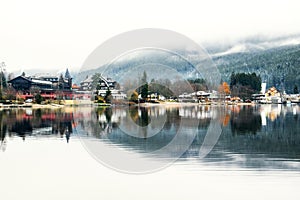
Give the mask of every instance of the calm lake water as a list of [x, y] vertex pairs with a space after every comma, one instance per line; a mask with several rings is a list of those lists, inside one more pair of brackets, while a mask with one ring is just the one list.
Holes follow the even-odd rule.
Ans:
[[[192, 135], [191, 143], [185, 151], [174, 155], [174, 151], [166, 152], [161, 156], [165, 158], [180, 155], [178, 163], [189, 165], [196, 165], [216, 167], [233, 167], [241, 169], [266, 170], [270, 169], [294, 171], [300, 171], [300, 107], [296, 105], [287, 106], [283, 105], [256, 105], [254, 106], [229, 106], [225, 107], [201, 106], [179, 106], [174, 107], [166, 106], [138, 107], [125, 107], [93, 108], [88, 107], [76, 108], [69, 108], [57, 110], [43, 109], [16, 109], [0, 111], [1, 133], [1, 149], [3, 155], [10, 146], [9, 138], [15, 138], [16, 140], [43, 139], [63, 138], [67, 144], [73, 139], [80, 137], [94, 138], [106, 142], [110, 145], [126, 149], [143, 154], [151, 153], [167, 145], [173, 140], [179, 129], [183, 129], [187, 135]], [[213, 118], [217, 119], [223, 131], [218, 134], [215, 143], [205, 158], [199, 160], [199, 150], [204, 141], [209, 126]], [[189, 142], [190, 138], [181, 137], [178, 145]]]
[[[241, 187], [239, 192], [246, 192], [248, 183], [257, 188], [265, 184], [270, 184], [260, 193], [265, 194], [273, 184], [272, 188], [280, 188], [288, 197], [296, 195], [292, 189], [300, 184], [300, 105], [211, 106], [191, 105], [187, 106], [116, 107], [102, 108], [84, 107], [66, 108], [57, 110], [45, 109], [13, 109], [0, 111], [0, 138], [1, 142], [0, 151], [0, 167], [3, 173], [0, 177], [0, 186], [5, 189], [7, 199], [18, 199], [24, 195], [28, 198], [39, 199], [44, 193], [49, 195], [49, 199], [54, 198], [62, 199], [63, 197], [77, 199], [82, 195], [97, 199], [101, 190], [104, 196], [113, 198], [112, 187], [124, 192], [134, 190], [125, 186], [128, 181], [140, 189], [135, 199], [140, 199], [144, 194], [139, 192], [144, 191], [154, 183], [163, 188], [162, 184], [168, 184], [181, 189], [173, 194], [173, 199], [179, 199], [184, 198], [187, 192], [196, 187], [194, 184], [187, 187], [175, 185], [174, 181], [179, 183], [194, 181], [196, 177], [206, 181], [199, 184], [205, 187], [211, 186], [203, 195], [207, 197], [222, 198], [221, 193], [213, 195], [213, 187], [222, 187], [225, 195], [231, 187]], [[105, 167], [94, 160], [87, 150], [84, 143], [85, 139], [106, 144], [111, 147], [136, 154], [142, 157], [150, 155], [163, 160], [177, 160], [169, 168], [153, 174], [140, 176], [125, 175]], [[14, 187], [22, 187], [24, 194], [14, 192]], [[159, 150], [172, 143], [176, 138], [176, 142], [166, 151]], [[160, 195], [172, 191], [156, 188]], [[273, 192], [273, 199], [284, 197]], [[232, 196], [228, 193], [231, 199], [239, 199], [241, 195]], [[67, 185], [72, 185], [77, 191], [67, 189]], [[143, 198], [148, 199], [158, 198], [152, 195]], [[192, 192], [190, 197], [194, 198], [198, 195]], [[97, 184], [106, 190], [97, 189]], [[50, 190], [57, 190], [56, 194], [52, 194]], [[245, 183], [245, 177], [249, 178], [249, 182]], [[255, 193], [248, 198], [256, 198]], [[205, 157], [198, 158], [204, 152]], [[89, 194], [77, 194], [81, 191]], [[177, 138], [178, 132], [183, 136]], [[134, 199], [131, 195], [124, 196]], [[164, 198], [169, 199], [167, 194]], [[285, 183], [283, 187], [281, 180]], [[61, 188], [57, 189], [56, 184]]]

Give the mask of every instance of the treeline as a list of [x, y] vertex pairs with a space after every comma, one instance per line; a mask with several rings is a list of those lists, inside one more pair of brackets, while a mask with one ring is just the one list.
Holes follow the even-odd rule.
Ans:
[[175, 80], [172, 82], [168, 79], [154, 80], [153, 78], [149, 84], [148, 83], [149, 92], [154, 92], [164, 96], [167, 98], [174, 98], [178, 97], [178, 95], [185, 93], [189, 93], [197, 91], [207, 91], [208, 87], [205, 80], [203, 79], [195, 78], [197, 79], [179, 80]]
[[188, 79], [189, 84], [190, 84], [194, 91], [206, 91], [208, 90], [208, 86], [205, 80], [200, 78], [195, 78], [197, 79]]
[[[179, 78], [171, 81], [171, 80], [167, 78], [163, 79], [156, 79], [152, 78], [151, 81], [148, 81], [146, 72], [144, 72], [143, 75], [135, 80], [126, 80], [122, 85], [125, 92], [127, 92], [127, 95], [132, 97], [132, 99], [136, 99], [138, 94], [141, 94], [142, 99], [146, 99], [148, 94], [156, 93], [165, 97], [168, 99], [171, 98], [176, 99], [180, 94], [187, 93], [191, 93], [197, 91], [207, 91], [208, 87], [205, 80], [200, 78], [184, 80]], [[139, 86], [138, 89], [134, 87]], [[135, 92], [133, 96], [132, 95], [133, 92]]]
[[230, 79], [230, 83], [231, 95], [234, 96], [238, 96], [243, 99], [250, 99], [252, 94], [257, 93], [259, 93], [261, 90], [261, 86], [262, 80], [261, 82], [261, 77], [256, 75], [256, 73], [234, 73], [234, 71], [231, 75]]

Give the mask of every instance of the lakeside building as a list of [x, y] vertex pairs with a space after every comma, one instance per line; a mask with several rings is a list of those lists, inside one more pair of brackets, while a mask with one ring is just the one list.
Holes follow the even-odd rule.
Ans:
[[126, 99], [127, 95], [123, 93], [120, 88], [119, 84], [111, 78], [107, 78], [100, 75], [98, 86], [96, 90], [92, 88], [92, 84], [93, 80], [91, 76], [86, 77], [86, 79], [80, 83], [80, 86], [72, 83], [72, 78], [70, 74], [68, 69], [67, 69], [64, 76], [62, 74], [59, 76], [55, 76], [47, 74], [37, 74], [33, 76], [26, 76], [23, 74], [12, 79], [7, 83], [11, 86], [16, 90], [17, 94], [17, 98], [23, 99], [25, 100], [29, 99], [33, 99], [35, 95], [39, 93], [45, 99], [49, 99], [56, 100], [54, 99], [69, 100], [89, 100], [93, 99], [95, 94], [96, 94], [102, 97], [105, 97], [108, 90], [110, 90], [113, 99], [119, 100]]
[[19, 98], [25, 99], [30, 99], [34, 98], [34, 93], [40, 93], [43, 98], [48, 99], [56, 99], [60, 97], [64, 99], [73, 99], [72, 84], [72, 78], [70, 74], [68, 69], [67, 69], [64, 77], [62, 74], [60, 77], [48, 75], [42, 75], [26, 76], [23, 74], [14, 78], [7, 83], [12, 86], [17, 92]]
[[92, 76], [87, 76], [85, 80], [83, 80], [80, 84], [80, 89], [78, 90], [83, 91], [92, 91], [92, 83], [93, 81]]
[[[166, 99], [167, 98], [162, 95], [156, 92], [149, 92], [148, 97], [149, 100], [152, 101], [165, 101]], [[139, 98], [141, 98], [141, 95], [139, 95]]]
[[285, 102], [283, 100], [282, 94], [274, 87], [272, 87], [267, 90], [265, 89], [265, 85], [263, 90], [262, 88], [262, 90], [260, 94], [253, 94], [252, 97], [253, 101], [257, 103], [266, 104], [277, 104]]
[[196, 91], [198, 92], [188, 93], [184, 93], [178, 96], [178, 101], [181, 102], [202, 102], [202, 103], [206, 102], [211, 101], [211, 100], [216, 98], [215, 95], [214, 91], [210, 93], [209, 92], [201, 91]]
[[252, 98], [255, 103], [268, 104], [272, 104], [291, 103], [300, 103], [300, 94], [287, 94], [284, 92], [280, 92], [274, 87], [272, 87], [267, 90], [263, 90], [264, 92], [265, 93], [261, 92], [260, 94], [254, 94], [253, 93]]
[[122, 100], [127, 98], [127, 95], [120, 90], [120, 87], [118, 83], [114, 80], [108, 77], [109, 78], [103, 77], [101, 74], [100, 76], [98, 92], [98, 95], [102, 97], [105, 97], [108, 90], [111, 91], [112, 98], [118, 100]]
[[87, 76], [85, 80], [83, 80], [80, 84], [80, 90], [77, 92], [80, 93], [92, 93], [92, 92], [98, 95], [98, 96], [105, 97], [108, 90], [110, 91], [113, 99], [120, 100], [125, 99], [128, 97], [127, 96], [121, 89], [119, 85], [116, 81], [111, 78], [100, 75], [99, 78], [100, 78], [99, 81], [97, 88], [93, 88], [92, 83], [93, 81], [92, 76]]
[[284, 103], [286, 100], [280, 92], [274, 87], [272, 87], [267, 90], [266, 87], [267, 86], [266, 83], [262, 83], [261, 86], [261, 90], [259, 94], [253, 94], [252, 97], [253, 102], [263, 104], [277, 104]]

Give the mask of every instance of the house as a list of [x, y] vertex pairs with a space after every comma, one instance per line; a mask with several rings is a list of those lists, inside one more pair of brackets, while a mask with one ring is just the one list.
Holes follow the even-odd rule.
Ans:
[[178, 100], [180, 102], [205, 102], [211, 99], [211, 97], [212, 93], [208, 93], [204, 91], [196, 91], [198, 92], [188, 93], [184, 93], [178, 96], [179, 97]]
[[80, 83], [80, 90], [83, 91], [91, 91], [92, 89], [92, 83], [93, 81], [92, 76], [87, 76], [85, 80]]
[[76, 85], [78, 84], [73, 84], [72, 87], [72, 91], [76, 91], [80, 90], [80, 86]]
[[100, 96], [105, 97], [108, 90], [112, 91], [111, 92], [112, 98], [115, 99], [121, 100], [127, 98], [127, 95], [122, 92], [119, 88], [118, 83], [114, 80], [110, 78], [102, 77], [104, 76], [100, 75], [99, 85], [97, 89], [99, 97]]
[[52, 88], [57, 89], [58, 89], [59, 78], [57, 76], [49, 75], [43, 75], [35, 77], [37, 78], [44, 81], [48, 81], [52, 83]]
[[62, 96], [68, 98], [72, 98], [72, 79], [68, 70], [67, 68], [66, 73], [64, 78], [62, 75], [59, 77], [46, 75], [32, 76], [26, 76], [23, 74], [14, 78], [7, 82], [17, 91], [18, 91], [19, 97], [24, 99], [33, 98], [33, 93], [39, 92], [45, 99], [55, 99], [57, 91], [60, 91]]
[[[148, 92], [148, 98], [150, 101], [154, 101], [158, 100], [163, 101], [167, 99], [162, 95], [156, 92]], [[141, 99], [141, 94], [140, 97]]]
[[116, 84], [118, 83], [110, 78], [106, 78], [101, 75], [100, 74], [100, 79], [99, 83], [100, 87], [100, 90], [108, 90], [109, 87], [109, 90], [115, 90], [116, 88]]
[[93, 88], [93, 80], [92, 76], [87, 76], [85, 80], [83, 80], [80, 84], [80, 89], [75, 93], [80, 94], [90, 94], [90, 92], [92, 92], [96, 94], [98, 94], [98, 96], [105, 97], [107, 93], [108, 89], [110, 91], [113, 98], [113, 99], [117, 99], [121, 100], [127, 98], [127, 95], [122, 92], [119, 88], [119, 86], [117, 82], [111, 78], [107, 77], [105, 77], [100, 74], [99, 77], [99, 81], [96, 87], [97, 88]]
[[29, 90], [31, 88], [32, 84], [32, 83], [31, 79], [24, 76], [19, 76], [15, 78], [12, 78], [14, 79], [8, 81], [8, 85], [9, 84], [16, 90]]
[[41, 89], [50, 89], [52, 88], [52, 84], [50, 81], [46, 81], [38, 79], [34, 79], [30, 77], [20, 76], [17, 77], [7, 82], [13, 87], [13, 88], [19, 91], [28, 91], [34, 87]]
[[206, 102], [210, 100], [211, 93], [210, 93], [203, 91], [197, 91], [195, 95], [197, 96], [199, 102]]
[[269, 104], [273, 103], [274, 104], [278, 104], [283, 103], [281, 94], [280, 93], [275, 87], [270, 87], [266, 92], [264, 89], [265, 93], [257, 94], [253, 94], [252, 97], [253, 101], [257, 103], [265, 104]]

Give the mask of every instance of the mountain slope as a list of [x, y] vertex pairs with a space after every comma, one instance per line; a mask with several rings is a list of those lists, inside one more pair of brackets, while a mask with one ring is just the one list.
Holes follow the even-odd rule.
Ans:
[[[255, 73], [261, 76], [263, 82], [267, 82], [267, 87], [275, 86], [280, 90], [285, 90], [289, 93], [293, 92], [294, 85], [298, 85], [300, 88], [300, 44], [286, 45], [280, 45], [283, 44], [290, 44], [283, 41], [272, 44], [269, 42], [260, 42], [260, 44], [250, 43], [240, 44], [235, 47], [231, 47], [219, 52], [216, 49], [212, 55], [212, 59], [218, 68], [223, 80], [229, 82], [231, 73], [236, 72]], [[159, 71], [161, 66], [169, 66], [177, 71], [186, 78], [199, 78], [191, 64], [180, 58], [171, 54], [152, 52], [148, 52], [145, 54], [138, 54], [135, 56], [131, 56], [130, 59], [124, 59], [118, 62], [113, 63], [105, 70], [105, 66], [102, 66], [95, 70], [91, 70], [83, 71], [76, 75], [74, 81], [78, 83], [86, 78], [87, 75], [91, 75], [97, 72], [104, 72], [104, 76], [110, 76], [116, 80], [124, 74], [129, 74], [132, 70], [132, 66], [142, 66], [149, 63], [156, 66]], [[182, 51], [181, 53], [185, 56], [193, 57], [192, 52]], [[148, 82], [158, 74], [149, 74]], [[165, 73], [165, 77], [171, 80], [176, 78]]]
[[222, 75], [223, 80], [228, 81], [232, 72], [241, 72], [252, 73], [254, 72], [262, 77], [262, 81], [267, 83], [268, 87], [274, 86], [282, 90], [284, 89], [288, 92], [292, 92], [293, 88], [295, 84], [300, 86], [300, 45], [294, 45], [290, 46], [286, 46], [259, 51], [251, 52], [229, 54], [229, 55], [220, 56], [212, 57]]

